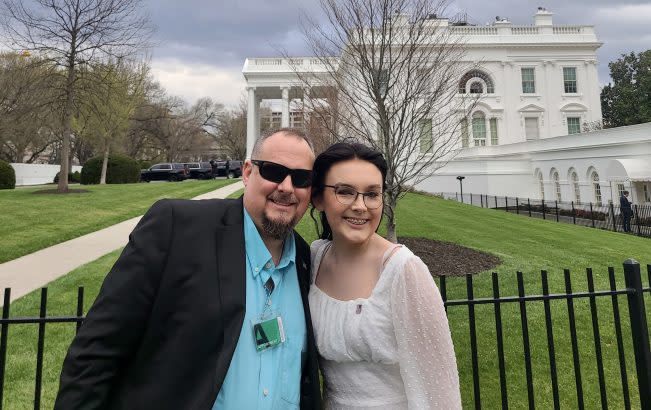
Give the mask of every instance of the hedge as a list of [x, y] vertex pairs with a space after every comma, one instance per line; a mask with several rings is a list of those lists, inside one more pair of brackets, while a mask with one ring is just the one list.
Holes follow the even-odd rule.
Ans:
[[[137, 183], [140, 179], [140, 166], [136, 160], [122, 155], [113, 155], [108, 158], [106, 182], [108, 184]], [[99, 184], [101, 175], [101, 170], [103, 161], [103, 157], [96, 157], [87, 161], [82, 168], [81, 179], [81, 184]]]
[[8, 163], [4, 161], [0, 160], [0, 189], [15, 189], [16, 180], [15, 171], [12, 166]]

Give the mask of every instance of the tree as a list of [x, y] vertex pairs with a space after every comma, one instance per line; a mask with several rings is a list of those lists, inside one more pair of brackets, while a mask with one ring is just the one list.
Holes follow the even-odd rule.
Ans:
[[[462, 63], [465, 54], [462, 38], [453, 34], [437, 16], [445, 12], [446, 1], [434, 4], [427, 0], [319, 0], [329, 25], [320, 24], [308, 16], [304, 16], [302, 27], [310, 51], [319, 61], [323, 71], [308, 75], [297, 65], [293, 69], [310, 95], [304, 99], [310, 117], [321, 116], [319, 125], [327, 128], [333, 139], [353, 138], [371, 145], [383, 153], [388, 165], [385, 210], [388, 240], [397, 241], [395, 210], [398, 201], [410, 187], [430, 176], [453, 156], [458, 148], [461, 134], [461, 119], [468, 116], [476, 98], [458, 93], [458, 81], [470, 65]], [[335, 97], [323, 99], [323, 90]]]
[[651, 50], [647, 50], [636, 55], [635, 53], [623, 54], [621, 58], [608, 64], [613, 82], [605, 86], [601, 93], [601, 100], [603, 121], [606, 128], [637, 124], [651, 121]]
[[[61, 166], [60, 175], [67, 175], [69, 171], [70, 138], [76, 95], [77, 74], [80, 67], [94, 65], [106, 57], [121, 58], [132, 55], [147, 46], [152, 30], [147, 17], [142, 14], [144, 0], [3, 0], [5, 14], [8, 18], [5, 24], [7, 36], [13, 48], [33, 52], [63, 68], [65, 80], [61, 82], [62, 124]], [[68, 187], [67, 178], [59, 178], [58, 192], [67, 192]]]
[[149, 70], [145, 64], [138, 65], [118, 60], [107, 64], [97, 65], [86, 73], [81, 82], [85, 84], [80, 100], [84, 103], [80, 108], [80, 115], [79, 120], [75, 122], [80, 128], [78, 134], [86, 133], [95, 146], [99, 147], [103, 155], [103, 162], [101, 170], [100, 184], [105, 184], [108, 160], [112, 147], [121, 146], [131, 123], [136, 107], [142, 104], [144, 96], [144, 85]]
[[232, 159], [242, 159], [246, 157], [247, 117], [247, 104], [245, 100], [241, 100], [239, 105], [235, 108], [230, 110], [226, 110], [222, 112], [219, 118], [218, 125], [214, 138], [220, 150]]

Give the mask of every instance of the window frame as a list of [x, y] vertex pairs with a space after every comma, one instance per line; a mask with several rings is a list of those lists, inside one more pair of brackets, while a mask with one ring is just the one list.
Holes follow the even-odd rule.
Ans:
[[[564, 88], [564, 94], [578, 94], [578, 75], [576, 66], [565, 66], [567, 67], [562, 67], [562, 71]], [[573, 79], [568, 79], [569, 70], [573, 70]]]
[[[578, 134], [581, 133], [581, 117], [579, 116], [570, 116], [566, 117], [566, 120], [568, 135]], [[576, 126], [575, 130], [573, 133], [571, 128], [570, 120], [576, 120], [576, 124], [572, 124], [572, 126]]]
[[[535, 73], [535, 67], [521, 67], [521, 88], [523, 94], [536, 94]], [[530, 71], [531, 75], [531, 79], [525, 79], [525, 70]], [[532, 88], [528, 88], [529, 85]]]
[[[472, 116], [472, 134], [473, 146], [477, 147], [482, 146], [486, 146], [487, 129], [486, 126], [486, 115], [481, 111], [476, 111]], [[480, 132], [484, 135], [477, 136], [477, 132]]]

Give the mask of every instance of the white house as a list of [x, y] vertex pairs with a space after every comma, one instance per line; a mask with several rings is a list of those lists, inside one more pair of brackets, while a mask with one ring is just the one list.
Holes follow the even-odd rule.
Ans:
[[[534, 24], [526, 26], [516, 25], [505, 19], [499, 19], [489, 26], [455, 25], [444, 19], [437, 19], [437, 25], [464, 39], [466, 63], [474, 63], [478, 68], [465, 73], [458, 81], [458, 94], [479, 94], [479, 99], [468, 120], [462, 120], [466, 130], [455, 157], [431, 177], [419, 184], [417, 188], [431, 192], [454, 192], [458, 190], [456, 176], [465, 175], [464, 192], [598, 203], [616, 200], [621, 190], [629, 190], [634, 203], [651, 202], [651, 123], [619, 128], [581, 133], [583, 125], [597, 123], [601, 120], [600, 92], [597, 71], [596, 51], [601, 45], [592, 26], [578, 25], [553, 25], [552, 12], [539, 8], [534, 17]], [[290, 61], [280, 58], [248, 58], [242, 70], [247, 83], [249, 106], [247, 145], [249, 153], [259, 132], [259, 104], [262, 99], [282, 99], [281, 125], [289, 126], [289, 107], [291, 98], [310, 98], [302, 89], [294, 71], [295, 67], [317, 75], [324, 70], [315, 58], [297, 58]]]

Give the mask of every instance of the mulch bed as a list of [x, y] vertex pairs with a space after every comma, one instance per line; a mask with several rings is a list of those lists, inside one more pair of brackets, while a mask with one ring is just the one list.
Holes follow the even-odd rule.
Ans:
[[[54, 189], [50, 189], [40, 190], [32, 192], [34, 194], [60, 194], [56, 188]], [[89, 190], [81, 189], [68, 189], [68, 191], [62, 194], [72, 194], [87, 193], [91, 192]]]
[[466, 274], [474, 274], [494, 268], [502, 263], [500, 258], [491, 254], [465, 247], [454, 243], [438, 241], [424, 238], [404, 237], [399, 237], [398, 242], [407, 246], [411, 251], [422, 259], [434, 276], [462, 276]]

